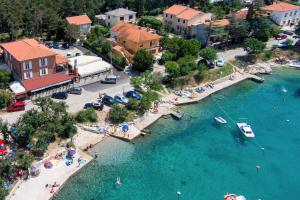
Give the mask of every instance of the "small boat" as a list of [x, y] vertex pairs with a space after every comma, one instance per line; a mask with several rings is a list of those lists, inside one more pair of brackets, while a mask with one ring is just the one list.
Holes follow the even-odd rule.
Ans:
[[254, 138], [255, 136], [254, 132], [252, 131], [251, 126], [246, 123], [237, 123], [237, 125], [245, 137], [250, 138]]
[[242, 195], [239, 196], [235, 194], [228, 194], [224, 196], [224, 200], [246, 200], [246, 198]]
[[115, 184], [117, 185], [121, 185], [122, 184], [121, 181], [120, 177], [117, 177]]
[[223, 124], [227, 124], [227, 121], [223, 118], [219, 116], [220, 117], [214, 117], [215, 121], [218, 123]]

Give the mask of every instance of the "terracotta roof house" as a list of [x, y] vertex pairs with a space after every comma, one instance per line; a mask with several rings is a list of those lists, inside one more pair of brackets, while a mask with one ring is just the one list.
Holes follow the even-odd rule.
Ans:
[[283, 2], [276, 2], [271, 5], [263, 7], [262, 9], [268, 12], [268, 14], [272, 20], [276, 23], [281, 26], [292, 26], [298, 23], [300, 19], [300, 6], [295, 5]]
[[205, 13], [200, 11], [196, 8], [191, 8], [186, 6], [180, 5], [176, 5], [176, 4], [172, 6], [163, 11], [163, 23], [169, 25], [174, 33], [179, 34], [186, 37], [193, 37], [193, 35], [191, 32], [192, 27], [210, 20], [212, 15], [209, 13]]
[[124, 54], [125, 57], [130, 61], [135, 53], [140, 49], [145, 49], [149, 51], [154, 54], [158, 53], [160, 49], [160, 44], [159, 44], [161, 37], [152, 30], [148, 28], [144, 28], [133, 24], [121, 22], [113, 27], [112, 27], [111, 31], [111, 35], [113, 39], [113, 43], [114, 49], [115, 51], [119, 51], [123, 50], [123, 52], [119, 52], [119, 54]]
[[[74, 26], [78, 27], [79, 32], [80, 30], [80, 34], [81, 36], [85, 36], [89, 33], [92, 21], [90, 19], [87, 15], [79, 15], [81, 16], [77, 16], [67, 17], [66, 20], [69, 26], [73, 25]], [[76, 39], [78, 39], [77, 37]]]
[[0, 44], [0, 46], [3, 50], [4, 58], [5, 62], [9, 67], [13, 73], [16, 80], [20, 81], [25, 88], [28, 95], [56, 86], [68, 83], [72, 81], [73, 76], [68, 75], [68, 70], [57, 70], [67, 64], [69, 60], [62, 56], [55, 53], [43, 44], [33, 39], [23, 39], [12, 42], [4, 43]]
[[227, 15], [226, 17], [229, 18], [234, 18], [240, 20], [245, 20], [247, 17], [249, 8], [248, 10], [248, 8], [244, 8], [236, 12], [232, 12]]
[[105, 22], [106, 26], [111, 27], [115, 26], [116, 25], [121, 22], [126, 22], [135, 23], [136, 21], [136, 12], [126, 9], [122, 8], [118, 8], [118, 9], [113, 10], [105, 13]]

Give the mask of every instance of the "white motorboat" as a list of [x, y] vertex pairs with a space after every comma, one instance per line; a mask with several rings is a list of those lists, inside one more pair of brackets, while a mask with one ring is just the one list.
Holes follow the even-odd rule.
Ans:
[[300, 60], [298, 61], [293, 61], [290, 63], [290, 67], [292, 67], [296, 69], [300, 69]]
[[227, 122], [224, 118], [220, 117], [214, 117], [215, 121], [218, 123], [223, 124], [227, 124]]
[[246, 123], [237, 123], [237, 125], [245, 137], [252, 138], [256, 137], [255, 136], [254, 132], [252, 131], [251, 126]]
[[246, 200], [246, 199], [243, 195], [239, 195], [239, 196], [235, 194], [228, 194], [224, 196], [224, 200]]

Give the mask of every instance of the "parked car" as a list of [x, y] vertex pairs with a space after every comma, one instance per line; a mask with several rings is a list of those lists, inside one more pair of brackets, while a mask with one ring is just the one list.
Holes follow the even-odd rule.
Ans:
[[63, 100], [67, 99], [68, 95], [67, 92], [56, 92], [58, 93], [53, 93], [51, 97], [57, 99], [65, 99]]
[[92, 108], [96, 110], [102, 110], [104, 106], [102, 103], [96, 103], [90, 102], [92, 103], [87, 103], [84, 105], [84, 109]]
[[132, 98], [137, 100], [141, 100], [142, 97], [141, 96], [138, 92], [134, 91], [129, 91], [126, 93], [126, 97], [128, 98]]
[[288, 41], [287, 40], [283, 40], [285, 41], [282, 41], [278, 43], [278, 47], [281, 48], [288, 47], [289, 45]]
[[66, 56], [67, 58], [71, 58], [72, 57], [72, 53], [71, 52], [67, 52]]
[[59, 49], [60, 47], [60, 45], [56, 42], [53, 43], [53, 48], [55, 49]]
[[53, 43], [51, 42], [46, 42], [45, 45], [50, 48], [53, 48]]
[[223, 65], [224, 67], [225, 61], [223, 58], [220, 58], [215, 61], [216, 62], [216, 66], [222, 67]]
[[117, 103], [115, 99], [113, 97], [106, 95], [102, 98], [102, 102], [104, 105], [111, 106]]
[[69, 43], [66, 42], [62, 44], [62, 47], [65, 49], [69, 49], [70, 47]]
[[287, 35], [281, 33], [275, 36], [276, 41], [277, 40], [282, 40], [287, 38]]
[[123, 95], [119, 94], [120, 95], [115, 95], [114, 99], [119, 103], [123, 104], [127, 104], [129, 101], [130, 100]]
[[17, 102], [13, 103], [6, 108], [7, 112], [13, 112], [18, 111], [25, 110], [25, 102], [21, 101], [19, 102]]
[[5, 145], [4, 140], [0, 139], [0, 155], [4, 155], [8, 153], [7, 147]]
[[114, 75], [110, 75], [104, 78], [106, 79], [102, 80], [101, 79], [101, 83], [110, 84], [116, 84], [117, 80], [117, 77]]
[[295, 44], [295, 46], [299, 46], [300, 48], [300, 40], [298, 40]]
[[294, 35], [293, 38], [295, 39], [299, 39], [300, 37], [299, 35]]
[[82, 94], [82, 88], [80, 87], [73, 87], [69, 89], [68, 88], [67, 93], [71, 94], [75, 94], [80, 95]]

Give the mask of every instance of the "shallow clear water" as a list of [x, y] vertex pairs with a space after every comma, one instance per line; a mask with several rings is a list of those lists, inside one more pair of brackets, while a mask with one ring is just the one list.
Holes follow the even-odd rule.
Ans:
[[[249, 200], [260, 199], [299, 199], [300, 193], [300, 78], [300, 72], [291, 70], [281, 70], [268, 78], [263, 85], [248, 81], [218, 93], [198, 104], [182, 107], [186, 114], [184, 120], [176, 121], [172, 119], [161, 119], [151, 127], [151, 134], [137, 140], [132, 145], [112, 138], [96, 147], [100, 155], [97, 160], [92, 163], [69, 181], [55, 200], [72, 200], [76, 199], [89, 200], [117, 200], [121, 199], [132, 200], [177, 200], [176, 192], [181, 191], [180, 199], [191, 200], [207, 199], [212, 200], [222, 199], [227, 192], [240, 194], [244, 194]], [[245, 140], [240, 134], [239, 130], [232, 121], [244, 121], [251, 124], [256, 136], [254, 140]], [[213, 122], [213, 117], [218, 115], [222, 116], [230, 123], [225, 126], [218, 126]], [[122, 185], [116, 186], [114, 183], [117, 176], [121, 177]], [[260, 169], [255, 169], [258, 164]], [[104, 148], [107, 153], [103, 154]]]

